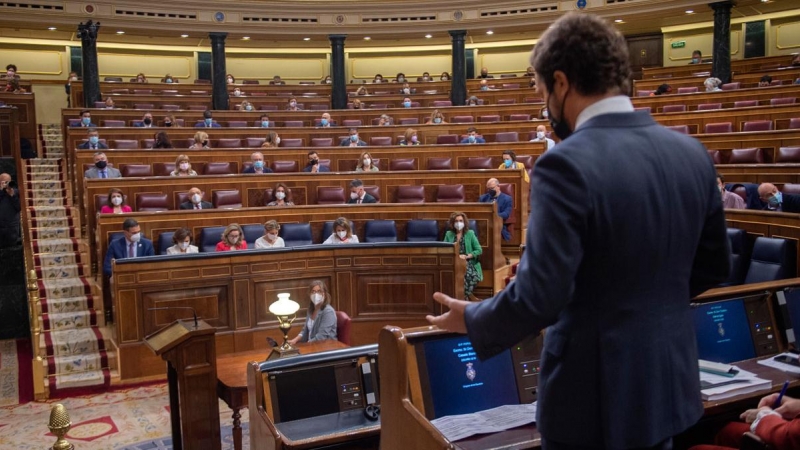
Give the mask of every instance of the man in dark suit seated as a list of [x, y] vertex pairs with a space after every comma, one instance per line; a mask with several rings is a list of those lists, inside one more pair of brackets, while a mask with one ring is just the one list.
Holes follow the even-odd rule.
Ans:
[[480, 75], [476, 78], [486, 79], [490, 78], [494, 78], [494, 76], [489, 74], [488, 72], [488, 68], [486, 67], [482, 67], [481, 70]]
[[555, 134], [562, 142], [538, 158], [531, 179], [530, 209], [525, 248], [514, 280], [493, 298], [475, 303], [460, 301], [438, 292], [433, 297], [449, 309], [444, 315], [427, 319], [441, 328], [468, 334], [477, 357], [487, 359], [546, 328], [540, 371], [536, 424], [545, 450], [639, 449], [672, 450], [672, 438], [696, 423], [704, 411], [700, 393], [697, 346], [690, 309], [690, 298], [726, 280], [730, 267], [725, 217], [711, 159], [701, 142], [657, 124], [648, 112], [636, 112], [628, 95], [631, 73], [627, 41], [613, 25], [590, 13], [567, 13], [547, 29], [537, 43], [530, 58]]
[[364, 190], [363, 183], [360, 179], [355, 179], [350, 182], [350, 189], [351, 191], [350, 198], [347, 203], [350, 204], [377, 203], [375, 197], [369, 194]]
[[203, 114], [204, 119], [203, 122], [200, 122], [195, 125], [196, 128], [215, 128], [222, 126], [218, 123], [214, 122], [212, 117], [212, 113], [210, 110], [206, 110]]
[[108, 166], [107, 156], [102, 152], [95, 152], [94, 157], [95, 165], [85, 171], [84, 178], [88, 179], [99, 178], [120, 178], [121, 174], [119, 170], [109, 167]]
[[196, 187], [192, 187], [188, 192], [190, 195], [190, 200], [184, 202], [180, 204], [179, 209], [182, 210], [197, 210], [212, 209], [214, 208], [212, 203], [203, 200], [204, 198], [204, 192]]
[[87, 141], [77, 146], [80, 149], [90, 149], [94, 150], [103, 149], [108, 149], [108, 146], [104, 143], [100, 141], [99, 137], [99, 133], [96, 128], [88, 128], [87, 137]]
[[467, 137], [463, 138], [460, 142], [462, 144], [481, 144], [486, 143], [485, 139], [479, 136], [477, 131], [475, 127], [469, 127], [467, 130]]
[[800, 196], [792, 194], [784, 194], [779, 191], [776, 186], [771, 183], [761, 183], [758, 188], [758, 192], [759, 198], [765, 206], [762, 208], [765, 210], [777, 212], [796, 213], [800, 213]]
[[505, 223], [511, 215], [513, 203], [513, 199], [508, 195], [500, 191], [499, 182], [496, 178], [491, 178], [486, 183], [487, 192], [479, 197], [479, 203], [497, 203], [498, 216], [502, 218], [504, 223], [501, 233], [502, 239], [506, 241], [511, 241], [511, 235]]
[[264, 158], [263, 153], [259, 152], [253, 152], [251, 156], [252, 165], [243, 171], [244, 174], [259, 174], [274, 173], [271, 169], [265, 166]]
[[308, 162], [306, 166], [301, 170], [304, 172], [318, 173], [319, 172], [330, 172], [330, 169], [326, 166], [321, 166], [319, 163], [319, 157], [317, 152], [312, 150], [308, 152]]
[[367, 142], [360, 140], [357, 128], [350, 128], [349, 133], [349, 139], [344, 139], [340, 142], [340, 146], [358, 147], [363, 146], [367, 146]]
[[134, 127], [138, 127], [151, 128], [153, 125], [153, 117], [151, 112], [146, 112], [143, 116], [141, 122], [136, 122], [134, 123]]
[[124, 237], [113, 240], [108, 247], [104, 263], [104, 271], [105, 275], [112, 276], [112, 260], [118, 259], [142, 257], [155, 255], [154, 248], [151, 241], [141, 236], [140, 227], [137, 221], [132, 218], [127, 218], [123, 223], [123, 229]]
[[83, 127], [85, 128], [94, 127], [98, 126], [91, 122], [91, 112], [85, 109], [80, 112], [80, 122], [76, 125], [72, 125], [75, 127]]

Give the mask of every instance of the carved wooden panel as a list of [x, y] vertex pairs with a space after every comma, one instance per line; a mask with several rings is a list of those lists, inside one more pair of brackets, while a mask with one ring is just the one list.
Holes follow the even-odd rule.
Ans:
[[192, 318], [191, 310], [182, 309], [149, 311], [153, 308], [174, 307], [193, 307], [196, 311], [198, 316], [213, 326], [217, 328], [218, 332], [227, 330], [231, 328], [230, 306], [227, 285], [189, 288], [178, 285], [167, 288], [162, 287], [160, 291], [142, 293], [142, 299], [144, 323], [144, 334], [148, 335], [179, 318]]
[[390, 274], [359, 274], [356, 278], [356, 286], [355, 299], [357, 303], [357, 311], [354, 311], [354, 317], [380, 314], [393, 315], [416, 314], [433, 314], [433, 303], [432, 296], [438, 287], [438, 279], [431, 273], [410, 274], [406, 272], [401, 276]]

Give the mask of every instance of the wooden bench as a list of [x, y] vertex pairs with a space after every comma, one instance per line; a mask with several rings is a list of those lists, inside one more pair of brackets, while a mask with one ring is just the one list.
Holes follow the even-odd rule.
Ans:
[[[36, 113], [35, 102], [35, 95], [31, 92], [18, 94], [10, 93], [0, 93], [0, 104], [17, 108], [17, 122], [19, 130], [18, 138], [27, 139], [35, 151], [38, 142]], [[14, 155], [10, 152], [11, 146], [6, 143], [10, 136], [4, 133], [1, 137], [4, 142], [2, 146], [2, 157], [11, 157]]]
[[[761, 71], [763, 67], [770, 67], [770, 68], [790, 65], [792, 59], [792, 55], [779, 55], [773, 56], [741, 59], [733, 59], [731, 62], [731, 70], [736, 73], [745, 73]], [[709, 62], [700, 64], [687, 64], [675, 66], [669, 66], [645, 68], [642, 69], [644, 79], [655, 78], [665, 78], [669, 76], [675, 77], [686, 76], [701, 72], [711, 72], [713, 65]], [[710, 58], [707, 54], [704, 59]]]
[[[796, 78], [800, 77], [800, 67], [785, 67], [776, 69], [745, 73], [733, 73], [731, 83], [740, 83], [740, 88], [756, 88], [762, 76], [766, 75], [770, 75], [774, 81], [779, 80], [786, 84], [792, 84]], [[701, 76], [685, 76], [660, 79], [654, 79], [634, 80], [633, 96], [638, 96], [638, 91], [645, 90], [654, 90], [663, 83], [669, 84], [676, 93], [678, 88], [683, 87], [697, 87], [700, 92], [705, 91], [704, 81], [712, 75], [703, 75]]]

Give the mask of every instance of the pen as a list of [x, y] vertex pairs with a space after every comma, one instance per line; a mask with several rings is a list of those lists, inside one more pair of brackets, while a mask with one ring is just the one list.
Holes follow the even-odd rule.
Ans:
[[776, 409], [780, 407], [781, 405], [782, 399], [784, 396], [788, 388], [789, 384], [789, 380], [786, 380], [774, 404], [772, 409]]

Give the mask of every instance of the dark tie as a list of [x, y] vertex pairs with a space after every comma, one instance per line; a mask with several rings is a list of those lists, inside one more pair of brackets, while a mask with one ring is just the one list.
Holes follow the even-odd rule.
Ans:
[[101, 170], [103, 171], [100, 171], [100, 178], [107, 178], [107, 172], [105, 170]]
[[357, 204], [361, 204], [362, 203], [362, 199], [360, 198], [358, 198], [357, 203]]
[[200, 210], [201, 209], [201, 205], [198, 203], [199, 204], [195, 204], [195, 208], [196, 210]]
[[135, 243], [131, 242], [129, 245], [129, 250], [128, 257], [131, 258], [135, 258], [136, 256]]

